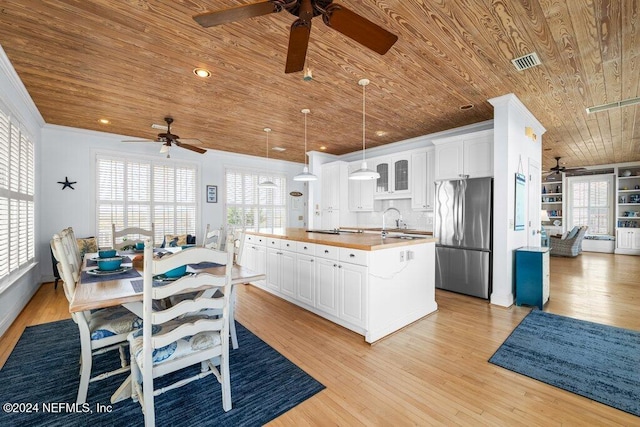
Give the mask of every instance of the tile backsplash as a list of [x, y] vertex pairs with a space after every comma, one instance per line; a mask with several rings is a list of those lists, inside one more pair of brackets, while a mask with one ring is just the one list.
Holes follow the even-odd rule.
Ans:
[[[433, 212], [415, 211], [411, 209], [411, 199], [399, 199], [395, 200], [389, 200], [375, 201], [375, 212], [362, 212], [356, 213], [357, 224], [349, 224], [343, 226], [352, 226], [366, 228], [376, 228], [382, 226], [382, 212], [389, 207], [394, 207], [400, 211], [402, 215], [402, 219], [408, 228], [429, 231], [433, 231]], [[386, 217], [387, 227], [395, 227], [395, 221], [398, 217], [397, 212], [389, 212]]]

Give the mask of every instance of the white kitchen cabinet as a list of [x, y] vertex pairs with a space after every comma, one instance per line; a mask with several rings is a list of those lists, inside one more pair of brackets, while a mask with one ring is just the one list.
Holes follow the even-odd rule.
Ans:
[[[374, 191], [376, 183], [376, 180], [372, 179], [373, 180], [348, 180], [348, 202], [349, 210], [355, 212], [374, 211]], [[361, 165], [361, 162], [354, 162], [349, 165], [349, 173], [359, 169]]]
[[410, 174], [411, 172], [411, 154], [404, 153], [396, 156], [376, 158], [373, 162], [376, 171], [381, 175], [376, 181], [374, 196], [375, 199], [407, 198], [411, 196]]
[[337, 268], [338, 262], [335, 260], [324, 258], [316, 258], [316, 307], [323, 312], [334, 316], [338, 316], [338, 272]]
[[490, 177], [493, 176], [493, 130], [486, 130], [468, 134], [438, 139], [432, 141], [435, 146], [435, 181], [465, 178]]
[[296, 257], [296, 288], [295, 299], [312, 307], [316, 307], [316, 263], [314, 257], [306, 254], [302, 254], [298, 253]]
[[340, 161], [321, 165], [321, 229], [333, 229], [354, 223], [354, 221], [349, 210], [347, 182], [348, 180], [348, 163]]
[[283, 250], [278, 248], [268, 247], [266, 250], [266, 286], [270, 289], [281, 293], [290, 297], [296, 298], [296, 253]]
[[615, 253], [622, 254], [635, 255], [640, 254], [640, 229], [624, 228], [618, 228], [616, 231], [616, 246]]
[[[243, 266], [259, 274], [266, 274], [266, 240], [264, 237], [247, 234], [245, 234], [245, 239], [243, 247], [242, 260], [242, 266]], [[266, 288], [265, 281], [261, 280], [252, 283], [257, 286], [262, 288]]]
[[433, 210], [434, 204], [435, 193], [434, 182], [434, 151], [430, 150], [425, 152], [420, 152], [412, 154], [411, 165], [411, 180], [412, 192], [411, 205], [413, 210]]
[[365, 327], [366, 311], [365, 307], [367, 283], [368, 279], [368, 271], [367, 267], [348, 263], [340, 262], [338, 266], [338, 298], [339, 318], [352, 324], [358, 327]]

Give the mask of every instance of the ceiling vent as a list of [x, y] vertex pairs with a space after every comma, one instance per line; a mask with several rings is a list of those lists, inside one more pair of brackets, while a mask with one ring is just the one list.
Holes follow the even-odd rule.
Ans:
[[640, 96], [635, 98], [631, 98], [626, 100], [618, 101], [610, 103], [597, 106], [589, 107], [586, 109], [587, 113], [593, 113], [597, 112], [631, 105], [640, 104]]
[[531, 68], [535, 66], [541, 65], [541, 62], [535, 52], [534, 52], [518, 58], [513, 59], [512, 62], [518, 71], [522, 71]]
[[277, 146], [273, 147], [270, 149], [273, 151], [281, 152], [286, 151], [286, 148], [281, 147]]

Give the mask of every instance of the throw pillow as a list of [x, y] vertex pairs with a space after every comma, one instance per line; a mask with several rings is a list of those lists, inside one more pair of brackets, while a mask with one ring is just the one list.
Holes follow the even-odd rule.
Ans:
[[165, 237], [165, 243], [164, 247], [177, 247], [185, 245], [187, 245], [187, 236], [186, 234], [178, 235], [167, 234]]
[[94, 237], [89, 237], [85, 238], [77, 238], [76, 240], [79, 249], [82, 259], [86, 253], [93, 253], [98, 252], [98, 248], [97, 239]]
[[576, 236], [579, 230], [579, 227], [577, 226], [575, 226], [568, 234], [566, 238], [567, 239], [571, 239]]

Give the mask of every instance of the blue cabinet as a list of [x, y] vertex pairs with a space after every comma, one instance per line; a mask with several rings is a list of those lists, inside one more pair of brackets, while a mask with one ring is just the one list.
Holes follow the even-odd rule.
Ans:
[[516, 305], [519, 306], [523, 305], [536, 306], [541, 310], [549, 297], [549, 247], [525, 247], [515, 250], [515, 269]]

